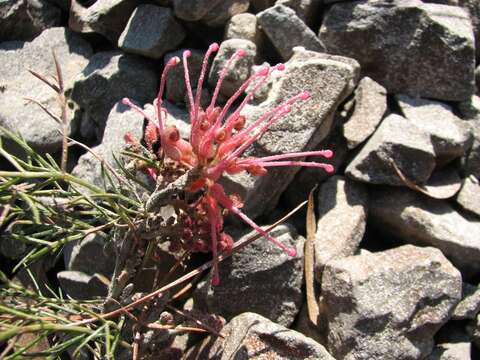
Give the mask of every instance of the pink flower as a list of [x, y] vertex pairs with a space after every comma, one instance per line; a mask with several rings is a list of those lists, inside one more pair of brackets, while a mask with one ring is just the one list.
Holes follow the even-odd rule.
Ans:
[[[286, 68], [282, 63], [272, 67], [265, 67], [250, 76], [227, 101], [223, 107], [215, 106], [223, 80], [237, 59], [245, 55], [244, 50], [237, 50], [230, 58], [219, 76], [210, 104], [203, 110], [200, 105], [203, 84], [210, 56], [220, 48], [217, 43], [210, 45], [205, 55], [197, 85], [197, 92], [194, 99], [190, 80], [188, 66], [188, 57], [192, 54], [188, 50], [183, 53], [183, 62], [188, 99], [191, 130], [189, 142], [180, 138], [178, 129], [173, 125], [165, 125], [167, 111], [162, 106], [162, 99], [165, 86], [165, 80], [169, 70], [181, 61], [178, 57], [172, 58], [166, 65], [162, 73], [159, 93], [154, 102], [155, 112], [154, 117], [150, 116], [127, 99], [123, 99], [123, 103], [139, 111], [148, 121], [144, 139], [148, 149], [153, 152], [153, 144], [159, 140], [161, 145], [159, 156], [164, 156], [173, 160], [194, 171], [197, 177], [186, 191], [191, 192], [204, 191], [204, 195], [191, 205], [191, 211], [185, 237], [198, 239], [192, 246], [195, 251], [211, 250], [213, 255], [212, 284], [218, 284], [218, 251], [230, 250], [233, 242], [229, 236], [223, 232], [223, 209], [236, 215], [263, 236], [292, 256], [296, 256], [296, 250], [285, 246], [266, 232], [240, 210], [241, 202], [233, 196], [228, 196], [218, 181], [224, 173], [233, 174], [246, 171], [255, 176], [266, 175], [268, 167], [291, 166], [305, 166], [322, 168], [328, 172], [333, 172], [333, 166], [329, 164], [297, 160], [305, 157], [318, 156], [330, 159], [334, 153], [330, 150], [311, 151], [281, 154], [258, 158], [240, 158], [244, 151], [257, 140], [280, 118], [291, 111], [293, 104], [310, 99], [310, 94], [306, 91], [292, 97], [264, 114], [245, 128], [245, 118], [240, 113], [273, 71], [282, 71]], [[245, 96], [238, 107], [228, 115], [234, 102], [240, 98], [252, 83], [252, 88]], [[205, 240], [205, 234], [210, 237], [210, 246]], [[207, 234], [205, 227], [209, 227]]]

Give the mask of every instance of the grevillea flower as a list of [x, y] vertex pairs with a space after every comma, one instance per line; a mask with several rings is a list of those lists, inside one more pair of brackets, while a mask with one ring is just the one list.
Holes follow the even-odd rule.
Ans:
[[[173, 125], [166, 124], [167, 112], [162, 103], [166, 77], [170, 69], [181, 62], [179, 57], [172, 58], [165, 66], [161, 77], [159, 93], [154, 102], [155, 114], [151, 116], [125, 98], [123, 102], [139, 112], [147, 119], [144, 140], [149, 151], [154, 152], [154, 143], [159, 141], [161, 146], [157, 156], [168, 158], [186, 167], [195, 175], [185, 192], [195, 193], [202, 191], [202, 195], [189, 208], [185, 214], [183, 241], [191, 244], [190, 251], [211, 251], [213, 256], [212, 284], [218, 284], [218, 251], [228, 251], [233, 245], [233, 240], [223, 232], [223, 217], [225, 212], [233, 213], [267, 239], [282, 249], [290, 256], [296, 256], [296, 250], [285, 246], [261, 228], [241, 210], [241, 202], [238, 197], [226, 194], [224, 188], [217, 182], [223, 174], [234, 174], [246, 171], [252, 175], [259, 176], [266, 174], [269, 167], [292, 166], [305, 166], [322, 168], [328, 172], [333, 172], [333, 165], [316, 162], [307, 162], [297, 159], [314, 156], [330, 158], [334, 153], [330, 150], [299, 152], [260, 157], [241, 158], [242, 153], [258, 139], [277, 121], [286, 114], [292, 111], [293, 104], [310, 99], [310, 94], [306, 91], [292, 97], [265, 113], [246, 127], [246, 118], [240, 113], [273, 71], [284, 71], [284, 64], [263, 67], [248, 78], [226, 102], [223, 107], [218, 107], [216, 103], [223, 80], [234, 65], [236, 60], [245, 55], [244, 50], [237, 50], [229, 59], [220, 74], [209, 105], [204, 110], [200, 105], [201, 94], [210, 56], [219, 49], [219, 45], [215, 43], [209, 46], [204, 58], [194, 98], [189, 75], [188, 58], [192, 53], [188, 50], [183, 52], [184, 75], [188, 98], [191, 129], [189, 141], [182, 139], [177, 128]], [[240, 102], [234, 111], [232, 107], [235, 102]], [[244, 96], [246, 90], [250, 85], [250, 91]], [[156, 178], [156, 173], [150, 174]]]

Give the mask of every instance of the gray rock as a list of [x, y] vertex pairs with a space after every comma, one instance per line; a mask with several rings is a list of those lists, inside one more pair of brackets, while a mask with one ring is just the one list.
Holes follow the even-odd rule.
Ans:
[[282, 5], [276, 5], [257, 14], [258, 22], [284, 60], [287, 61], [293, 54], [292, 50], [294, 46], [302, 46], [309, 50], [323, 52], [325, 49], [322, 43], [315, 34], [296, 14], [294, 10]]
[[95, 124], [97, 138], [101, 140], [109, 112], [115, 103], [125, 97], [129, 98], [142, 104], [151, 101], [156, 96], [158, 80], [158, 75], [150, 62], [139, 57], [114, 51], [100, 52], [92, 56], [88, 65], [76, 79], [71, 94], [71, 99], [77, 103], [83, 113], [83, 120]]
[[88, 275], [93, 275], [96, 273], [102, 274], [109, 277], [113, 272], [115, 261], [113, 249], [106, 247], [106, 239], [103, 237], [96, 234], [90, 234], [82, 240], [76, 243], [71, 247], [71, 251], [64, 252], [64, 258], [67, 257], [66, 268], [73, 271], [81, 271]]
[[157, 59], [161, 58], [166, 52], [175, 49], [184, 39], [186, 34], [181, 24], [176, 21], [170, 9], [153, 5], [146, 4], [139, 6], [135, 9], [128, 22], [118, 41], [118, 46], [126, 52], [145, 56], [150, 58]]
[[75, 299], [90, 299], [96, 297], [102, 297], [107, 295], [108, 285], [104, 283], [98, 275], [90, 276], [82, 272], [76, 271], [61, 271], [57, 273], [57, 277], [62, 288], [66, 293], [68, 295]]
[[458, 5], [465, 9], [469, 13], [472, 23], [475, 41], [476, 57], [480, 59], [480, 50], [479, 52], [480, 46], [480, 8], [478, 0], [457, 0]]
[[309, 26], [311, 27], [315, 25], [315, 23], [320, 15], [320, 10], [322, 6], [322, 0], [276, 0], [275, 5], [283, 5], [288, 7], [294, 10], [298, 17]]
[[210, 85], [215, 88], [220, 74], [230, 58], [238, 49], [242, 49], [246, 52], [245, 56], [237, 59], [231, 70], [227, 74], [223, 81], [220, 92], [223, 96], [228, 97], [234, 94], [237, 89], [247, 80], [250, 75], [250, 71], [254, 63], [257, 52], [256, 45], [252, 42], [248, 40], [238, 39], [231, 39], [223, 41], [212, 63], [208, 80]]
[[365, 141], [375, 130], [380, 123], [387, 109], [387, 101], [385, 88], [370, 78], [365, 76], [359, 83], [355, 93], [355, 104], [353, 112], [351, 116], [343, 126], [343, 133], [347, 141], [347, 145], [349, 149], [353, 149]]
[[[165, 98], [170, 101], [177, 104], [183, 103], [186, 95], [186, 88], [184, 80], [184, 69], [183, 63], [171, 68], [171, 69], [166, 80], [166, 87]], [[191, 55], [188, 59], [189, 76], [192, 87], [196, 87], [197, 82], [200, 75], [204, 54], [203, 52], [195, 50], [191, 50]], [[181, 49], [175, 52], [167, 53], [164, 57], [164, 64], [166, 64], [172, 57], [177, 56], [182, 60], [182, 55], [185, 49]]]
[[443, 343], [436, 345], [433, 351], [426, 359], [429, 360], [471, 360], [471, 342], [456, 342], [454, 343]]
[[203, 359], [217, 359], [221, 360], [234, 359], [242, 360], [253, 359], [300, 360], [308, 359], [327, 360], [334, 360], [322, 345], [296, 331], [287, 328], [273, 322], [255, 313], [247, 312], [234, 318], [222, 329], [221, 334], [225, 337], [209, 337], [189, 351], [185, 356], [184, 360]]
[[48, 28], [59, 26], [61, 22], [61, 10], [48, 1], [42, 0], [7, 0], [0, 2], [0, 42], [16, 40], [19, 41], [31, 41], [43, 31]]
[[435, 333], [448, 319], [453, 308], [461, 298], [461, 274], [448, 261], [438, 249], [418, 247], [408, 245], [382, 252], [345, 258], [329, 262], [324, 269], [322, 281], [322, 298], [320, 306], [326, 313], [328, 324], [328, 350], [338, 359], [419, 359], [428, 355], [434, 346], [433, 337]]
[[467, 158], [467, 167], [468, 173], [474, 175], [478, 180], [480, 177], [480, 117], [470, 122], [470, 123], [474, 137], [473, 143]]
[[446, 201], [432, 199], [407, 189], [396, 189], [391, 188], [369, 192], [369, 216], [373, 221], [382, 226], [384, 230], [407, 242], [425, 246], [433, 246], [441, 250], [458, 269], [467, 277], [477, 274], [480, 270], [480, 263], [477, 261], [480, 255], [480, 222], [469, 221], [457, 212]]
[[[303, 254], [304, 238], [298, 235], [291, 226], [280, 225], [270, 234], [286, 246], [296, 248], [298, 256], [290, 257], [275, 245], [263, 238], [257, 240], [219, 265], [220, 273], [220, 284], [216, 286], [211, 285], [211, 274], [199, 286], [193, 297], [198, 304], [205, 304], [209, 312], [217, 314], [229, 319], [246, 311], [253, 311], [272, 320], [283, 326], [290, 326], [299, 312], [303, 299], [302, 291], [303, 273]], [[241, 239], [249, 238], [257, 234], [255, 230], [243, 235]]]
[[[108, 118], [102, 143], [91, 149], [105, 161], [115, 168], [117, 167], [114, 156], [120, 159], [120, 153], [125, 147], [124, 135], [128, 132], [132, 133], [137, 139], [141, 139], [143, 130], [143, 126], [144, 120], [142, 116], [119, 102], [112, 108]], [[102, 175], [102, 166], [100, 160], [95, 157], [92, 153], [88, 152], [81, 156], [76, 167], [72, 171], [73, 174], [97, 186], [107, 188], [110, 186], [108, 182]]]
[[357, 180], [375, 184], [404, 185], [395, 171], [391, 163], [392, 159], [400, 170], [409, 179], [417, 183], [425, 183], [430, 177], [435, 166], [435, 154], [429, 136], [419, 128], [411, 126], [408, 120], [396, 114], [392, 114], [385, 118], [372, 136], [361, 150], [353, 159], [345, 171], [347, 175]]
[[472, 175], [468, 176], [470, 177], [465, 178], [463, 185], [456, 198], [457, 203], [464, 209], [473, 213], [480, 217], [480, 187], [478, 179]]
[[466, 328], [467, 332], [469, 335], [471, 340], [475, 345], [477, 349], [480, 349], [480, 314], [478, 314], [476, 318], [468, 324]]
[[0, 98], [0, 125], [18, 133], [24, 137], [27, 142], [40, 152], [54, 152], [61, 148], [62, 137], [59, 131], [59, 125], [36, 104], [30, 102], [25, 98], [31, 98], [38, 101], [55, 114], [60, 114], [56, 92], [26, 70], [31, 69], [48, 77], [56, 73], [53, 57], [50, 49], [54, 49], [62, 69], [65, 86], [69, 86], [76, 75], [82, 71], [87, 64], [92, 52], [90, 45], [77, 35], [66, 28], [52, 28], [46, 30], [33, 41], [28, 43], [16, 42], [7, 42], [0, 44], [0, 61], [3, 71], [0, 72], [0, 84], [3, 88]]
[[462, 290], [462, 299], [456, 306], [453, 312], [452, 316], [452, 320], [457, 320], [474, 319], [480, 311], [480, 289], [478, 286], [474, 286], [467, 283], [463, 283]]
[[139, 0], [108, 0], [96, 1], [90, 6], [86, 8], [79, 4], [77, 0], [72, 0], [72, 5], [70, 9], [69, 22], [69, 27], [75, 31], [85, 33], [97, 33], [102, 35], [108, 39], [112, 43], [117, 44], [117, 40], [124, 29], [133, 11], [142, 2]]
[[359, 61], [365, 74], [386, 87], [389, 93], [402, 93], [412, 96], [459, 101], [467, 99], [475, 92], [474, 74], [475, 58], [474, 38], [470, 18], [464, 10], [458, 7], [434, 4], [425, 4], [418, 0], [400, 1], [388, 1], [366, 1], [344, 2], [334, 4], [326, 14], [319, 35], [329, 53], [351, 57]]
[[257, 19], [255, 15], [248, 13], [243, 13], [234, 16], [229, 20], [226, 26], [225, 31], [224, 40], [233, 39], [241, 39], [248, 40], [252, 42], [257, 46], [259, 45], [259, 38], [260, 36], [257, 24]]
[[412, 123], [429, 135], [437, 158], [437, 162], [446, 162], [464, 155], [467, 149], [471, 148], [472, 140], [472, 136], [466, 123], [453, 114], [451, 107], [443, 103], [432, 100], [417, 98], [413, 98], [402, 95], [397, 95], [396, 98], [403, 114]]
[[249, 6], [249, 0], [174, 0], [173, 5], [175, 16], [183, 20], [190, 21], [200, 21], [210, 26], [220, 26], [224, 24], [233, 16], [240, 13], [246, 12]]
[[317, 201], [318, 214], [317, 229], [314, 242], [315, 256], [315, 276], [318, 282], [321, 283], [322, 272], [326, 264], [332, 260], [350, 256], [356, 253], [365, 231], [368, 206], [368, 194], [366, 189], [363, 184], [354, 182], [341, 176], [333, 176], [320, 186]]
[[[286, 66], [284, 74], [273, 81], [272, 88], [266, 100], [257, 106], [250, 106], [241, 113], [247, 117], [247, 122], [255, 120], [268, 109], [272, 109], [278, 103], [304, 91], [310, 91], [311, 97], [308, 101], [296, 103], [291, 112], [280, 119], [255, 144], [247, 156], [266, 156], [276, 154], [313, 150], [328, 136], [331, 131], [336, 108], [351, 92], [358, 79], [358, 63], [351, 59], [327, 55], [306, 51], [299, 47]], [[230, 177], [229, 183], [232, 191], [238, 193], [245, 201], [245, 211], [254, 217], [272, 210], [276, 205], [280, 196], [298, 171], [298, 167], [285, 167], [276, 169], [271, 168], [265, 176], [254, 178], [243, 174]]]
[[[330, 137], [316, 147], [317, 150], [328, 149], [333, 150], [334, 156], [326, 162], [334, 166], [334, 173], [326, 173], [323, 169], [312, 167], [303, 167], [295, 176], [285, 191], [283, 197], [291, 208], [296, 206], [307, 199], [310, 191], [318, 184], [322, 183], [327, 179], [340, 170], [347, 157], [348, 150], [345, 139], [337, 126], [333, 131]], [[322, 160], [317, 158], [306, 158], [307, 161]]]

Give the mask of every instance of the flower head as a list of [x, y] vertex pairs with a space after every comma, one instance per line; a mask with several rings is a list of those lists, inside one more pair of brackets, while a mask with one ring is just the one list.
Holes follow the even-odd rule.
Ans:
[[[285, 246], [266, 232], [241, 211], [241, 201], [234, 195], [228, 196], [218, 181], [223, 174], [234, 174], [246, 171], [254, 176], [266, 175], [268, 167], [293, 166], [305, 166], [322, 168], [328, 172], [333, 172], [333, 165], [316, 162], [306, 162], [298, 159], [314, 156], [330, 158], [334, 155], [331, 150], [312, 151], [281, 154], [263, 157], [242, 158], [241, 155], [273, 125], [283, 116], [292, 111], [292, 107], [295, 103], [308, 100], [311, 96], [306, 90], [290, 98], [262, 115], [248, 126], [241, 112], [273, 71], [282, 71], [286, 68], [284, 64], [263, 67], [248, 78], [226, 102], [222, 108], [216, 103], [223, 80], [238, 59], [245, 55], [245, 50], [237, 50], [229, 59], [220, 74], [209, 105], [204, 110], [200, 104], [201, 94], [210, 56], [220, 48], [215, 42], [209, 46], [204, 58], [194, 97], [189, 75], [188, 58], [192, 53], [188, 50], [184, 51], [183, 60], [185, 83], [187, 91], [191, 129], [190, 137], [188, 141], [181, 138], [178, 129], [173, 125], [166, 125], [167, 112], [162, 103], [166, 77], [170, 69], [180, 63], [180, 58], [173, 57], [165, 66], [161, 77], [159, 93], [154, 102], [155, 114], [151, 116], [135, 105], [128, 99], [123, 99], [123, 103], [138, 111], [147, 119], [144, 140], [149, 151], [154, 152], [154, 143], [161, 142], [157, 157], [165, 157], [184, 166], [196, 175], [185, 191], [191, 193], [202, 192], [201, 196], [188, 206], [184, 214], [184, 226], [183, 243], [193, 251], [211, 251], [213, 255], [212, 284], [218, 284], [218, 252], [230, 250], [233, 245], [232, 238], [223, 232], [223, 217], [225, 212], [233, 213], [263, 236], [292, 256], [296, 256], [296, 250]], [[233, 112], [232, 106], [236, 101], [241, 102]], [[251, 90], [239, 101], [251, 84]]]

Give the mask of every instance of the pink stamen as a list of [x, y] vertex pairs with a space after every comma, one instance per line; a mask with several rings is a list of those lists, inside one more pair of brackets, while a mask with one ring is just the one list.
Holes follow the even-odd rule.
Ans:
[[194, 116], [195, 112], [193, 96], [190, 80], [189, 72], [188, 67], [188, 63], [187, 58], [191, 56], [191, 51], [186, 49], [183, 53], [184, 78], [186, 88], [189, 102], [190, 114], [190, 118], [193, 125], [194, 120]]
[[223, 82], [223, 81], [231, 67], [236, 59], [245, 56], [246, 52], [242, 49], [238, 49], [230, 58], [220, 74], [219, 78], [216, 85], [212, 98], [211, 102], [208, 108], [207, 109], [207, 113], [210, 113], [215, 106], [219, 91]]
[[[194, 105], [195, 111], [193, 115], [195, 120], [198, 115], [198, 111], [200, 104], [202, 91], [203, 89], [203, 83], [206, 72], [208, 65], [210, 55], [214, 52], [218, 51], [219, 47], [218, 43], [214, 43], [209, 46], [209, 47], [204, 57], [202, 65], [201, 71], [198, 82], [197, 83], [197, 91], [195, 99], [195, 103]], [[194, 120], [192, 118], [192, 124]]]
[[154, 119], [141, 108], [133, 103], [130, 99], [125, 97], [121, 101], [124, 105], [128, 106], [139, 113], [150, 122], [155, 122]]
[[254, 163], [263, 167], [270, 167], [291, 166], [314, 167], [323, 168], [326, 172], [331, 173], [335, 170], [333, 166], [329, 164], [312, 162], [294, 161], [275, 161], [267, 162], [255, 161]]
[[[300, 157], [321, 156], [326, 158], [330, 158], [333, 156], [333, 152], [330, 150], [320, 150], [316, 151], [311, 151], [301, 152], [282, 154], [270, 156], [259, 158], [255, 158], [255, 161], [265, 162], [270, 161], [284, 159], [292, 158], [293, 157]], [[241, 163], [245, 160], [239, 160], [239, 163]]]

